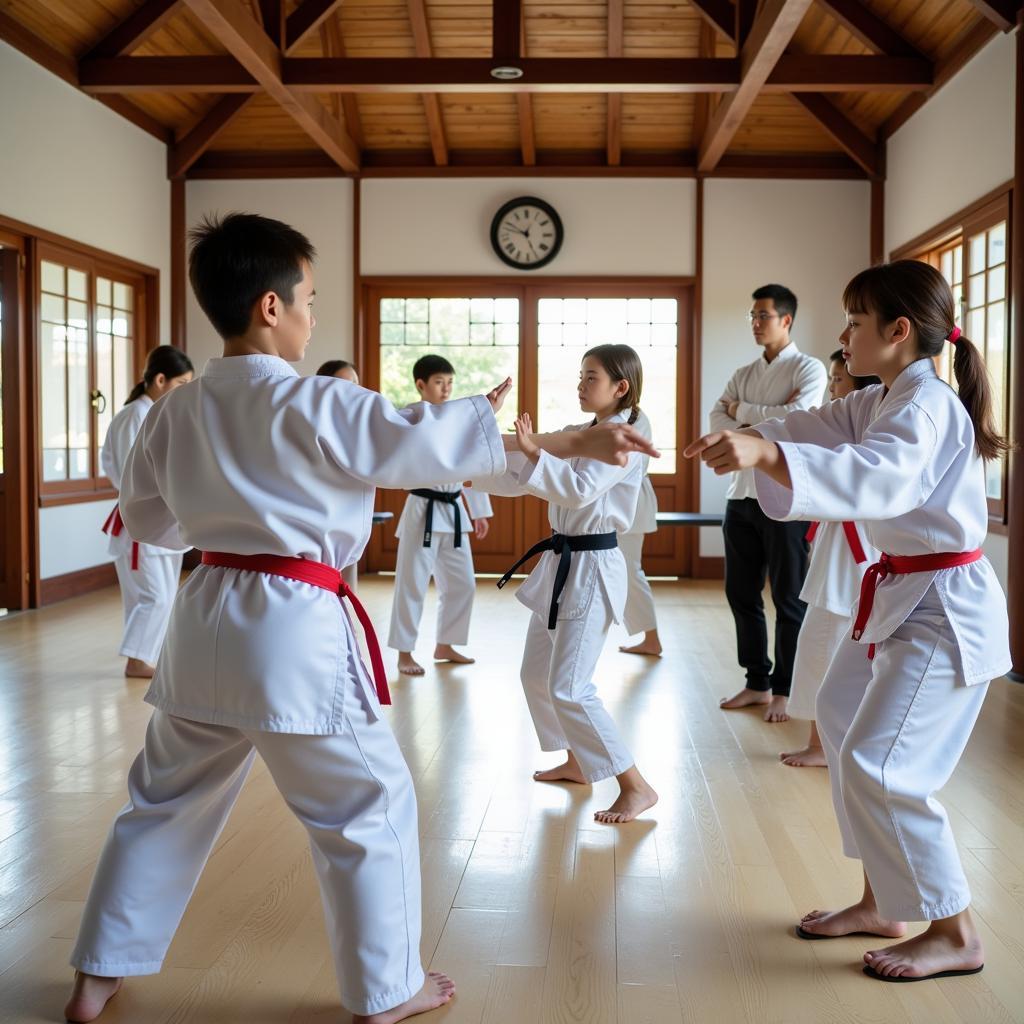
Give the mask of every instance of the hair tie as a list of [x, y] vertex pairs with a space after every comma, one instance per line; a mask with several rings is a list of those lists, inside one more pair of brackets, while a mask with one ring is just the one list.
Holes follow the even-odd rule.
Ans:
[[960, 337], [962, 333], [960, 327], [954, 327], [948, 338], [948, 341], [953, 344], [956, 344]]

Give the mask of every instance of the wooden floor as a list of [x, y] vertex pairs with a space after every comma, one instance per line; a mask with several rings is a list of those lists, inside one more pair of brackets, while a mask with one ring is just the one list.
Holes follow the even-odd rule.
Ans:
[[[712, 1024], [1024, 1021], [1024, 686], [996, 681], [966, 756], [943, 797], [954, 822], [987, 950], [985, 973], [968, 979], [907, 985], [874, 984], [859, 973], [863, 938], [807, 944], [791, 935], [799, 912], [848, 900], [859, 892], [859, 865], [841, 858], [824, 771], [784, 768], [776, 751], [803, 739], [805, 724], [765, 725], [754, 712], [720, 713], [716, 699], [737, 686], [731, 623], [718, 583], [656, 584], [666, 657], [656, 662], [620, 655], [614, 633], [600, 668], [599, 687], [662, 801], [648, 819], [620, 828], [595, 825], [591, 813], [611, 799], [613, 780], [589, 789], [535, 785], [529, 773], [554, 759], [538, 753], [517, 676], [527, 612], [485, 579], [479, 586], [472, 650], [481, 660], [476, 667], [431, 669], [424, 679], [394, 684], [395, 705], [389, 716], [415, 776], [420, 805], [424, 891], [423, 959], [455, 976], [460, 991], [453, 1005], [419, 1020], [492, 1024]], [[121, 614], [116, 590], [0, 621], [0, 1022], [58, 1021], [71, 972], [66, 964], [98, 850], [124, 795], [124, 775], [141, 742], [149, 708], [141, 702], [144, 684], [124, 681], [115, 652]], [[160, 976], [130, 979], [103, 1019], [114, 1024], [342, 1023], [306, 839], [260, 766], [251, 777], [207, 867]], [[377, 622], [387, 623], [391, 581], [369, 578], [362, 588]]]

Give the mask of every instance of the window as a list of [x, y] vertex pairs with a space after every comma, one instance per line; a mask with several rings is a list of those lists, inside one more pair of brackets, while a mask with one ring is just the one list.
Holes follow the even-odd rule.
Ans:
[[40, 475], [42, 496], [87, 499], [111, 486], [99, 469], [99, 454], [114, 413], [123, 405], [134, 379], [134, 368], [141, 339], [138, 311], [143, 301], [144, 283], [140, 277], [55, 246], [41, 245], [38, 263], [38, 364], [40, 419]]
[[[1008, 198], [1004, 195], [958, 217], [955, 225], [948, 227], [942, 240], [912, 254], [938, 268], [950, 283], [957, 306], [957, 324], [983, 355], [992, 385], [996, 428], [1005, 433], [1009, 424], [1009, 361], [1007, 357], [1009, 341]], [[1000, 523], [1006, 523], [1007, 459], [986, 463], [986, 488], [991, 518]], [[936, 361], [939, 374], [955, 388], [952, 346], [946, 346]]]

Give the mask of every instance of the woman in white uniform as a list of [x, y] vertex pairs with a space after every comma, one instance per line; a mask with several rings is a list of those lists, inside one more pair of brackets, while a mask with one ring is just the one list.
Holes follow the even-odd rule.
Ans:
[[[810, 720], [810, 734], [805, 748], [779, 753], [780, 760], [789, 767], [827, 767], [827, 762], [814, 719], [816, 698], [835, 651], [850, 630], [853, 607], [857, 599], [864, 570], [877, 559], [879, 552], [866, 541], [854, 522], [814, 522], [807, 534], [807, 540], [812, 543], [810, 563], [800, 597], [808, 606], [797, 642], [792, 689], [788, 706], [790, 717]], [[841, 348], [830, 356], [828, 395], [834, 401], [862, 388], [881, 383], [876, 376], [855, 377], [849, 374]]]
[[[657, 532], [657, 499], [648, 472], [649, 458], [642, 457], [643, 475], [636, 513], [630, 528], [619, 534], [619, 546], [627, 566], [627, 591], [623, 622], [629, 635], [644, 634], [637, 644], [620, 646], [619, 651], [633, 654], [659, 656], [662, 652], [652, 591], [642, 567], [642, 552], [645, 535]], [[651, 421], [639, 408], [633, 425], [645, 438], [652, 439]]]
[[[135, 542], [123, 528], [119, 509], [116, 505], [102, 528], [109, 535], [108, 550], [114, 557], [124, 610], [124, 629], [119, 653], [127, 658], [125, 675], [134, 678], [151, 678], [165, 634], [181, 571], [182, 553], [154, 545]], [[162, 345], [149, 352], [143, 378], [128, 396], [125, 406], [115, 415], [109, 427], [101, 452], [101, 469], [116, 488], [120, 489], [122, 473], [129, 452], [146, 416], [161, 397], [193, 379], [193, 364], [181, 350], [169, 345]]]
[[[516, 439], [520, 452], [509, 454], [507, 471], [500, 477], [472, 480], [478, 490], [503, 495], [533, 494], [548, 501], [553, 537], [535, 546], [498, 582], [501, 587], [521, 564], [542, 551], [542, 558], [515, 596], [533, 612], [528, 629], [520, 675], [542, 751], [568, 751], [564, 764], [534, 774], [536, 781], [589, 784], [614, 776], [620, 785], [619, 797], [606, 809], [595, 813], [595, 819], [612, 825], [629, 821], [655, 804], [658, 795], [642, 776], [596, 691], [593, 675], [611, 624], [622, 620], [627, 587], [625, 563], [618, 549], [617, 534], [633, 523], [645, 462], [632, 455], [623, 466], [608, 466], [589, 459], [560, 460], [539, 449], [530, 436], [530, 417], [523, 415], [516, 421]], [[632, 421], [639, 407], [643, 371], [637, 353], [625, 345], [601, 345], [584, 354], [578, 389], [580, 407], [596, 419], [565, 431], [583, 431], [600, 423]]]
[[[861, 899], [840, 911], [812, 911], [801, 920], [796, 934], [810, 940], [862, 933], [901, 938], [909, 921], [929, 921], [928, 929], [906, 941], [864, 953], [864, 972], [875, 980], [903, 982], [976, 973], [985, 963], [981, 939], [969, 912], [970, 894], [946, 812], [935, 797], [954, 771], [981, 709], [989, 681], [1011, 669], [1006, 601], [993, 569], [981, 550], [988, 524], [984, 460], [999, 458], [1009, 447], [993, 426], [991, 389], [980, 354], [955, 325], [956, 308], [950, 287], [938, 271], [919, 261], [900, 261], [861, 272], [847, 287], [843, 300], [849, 323], [840, 338], [851, 374], [876, 373], [883, 382], [815, 410], [795, 412], [745, 431], [710, 434], [689, 447], [719, 473], [754, 467], [759, 502], [769, 516], [782, 520], [858, 521], [882, 555], [866, 572], [851, 635], [837, 650], [817, 700], [817, 719], [831, 774], [833, 798], [846, 855], [862, 861], [865, 877]], [[952, 342], [957, 393], [938, 377], [932, 359]]]

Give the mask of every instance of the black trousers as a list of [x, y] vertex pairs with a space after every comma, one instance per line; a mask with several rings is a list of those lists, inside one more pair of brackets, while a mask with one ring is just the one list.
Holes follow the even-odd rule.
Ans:
[[[798, 635], [807, 606], [799, 597], [807, 570], [809, 545], [805, 539], [807, 522], [777, 522], [766, 516], [755, 498], [727, 500], [723, 529], [725, 546], [725, 583], [726, 595], [735, 621], [739, 664], [746, 670], [747, 688], [789, 696]], [[767, 575], [776, 612], [774, 667], [768, 656], [767, 627], [762, 596]]]

